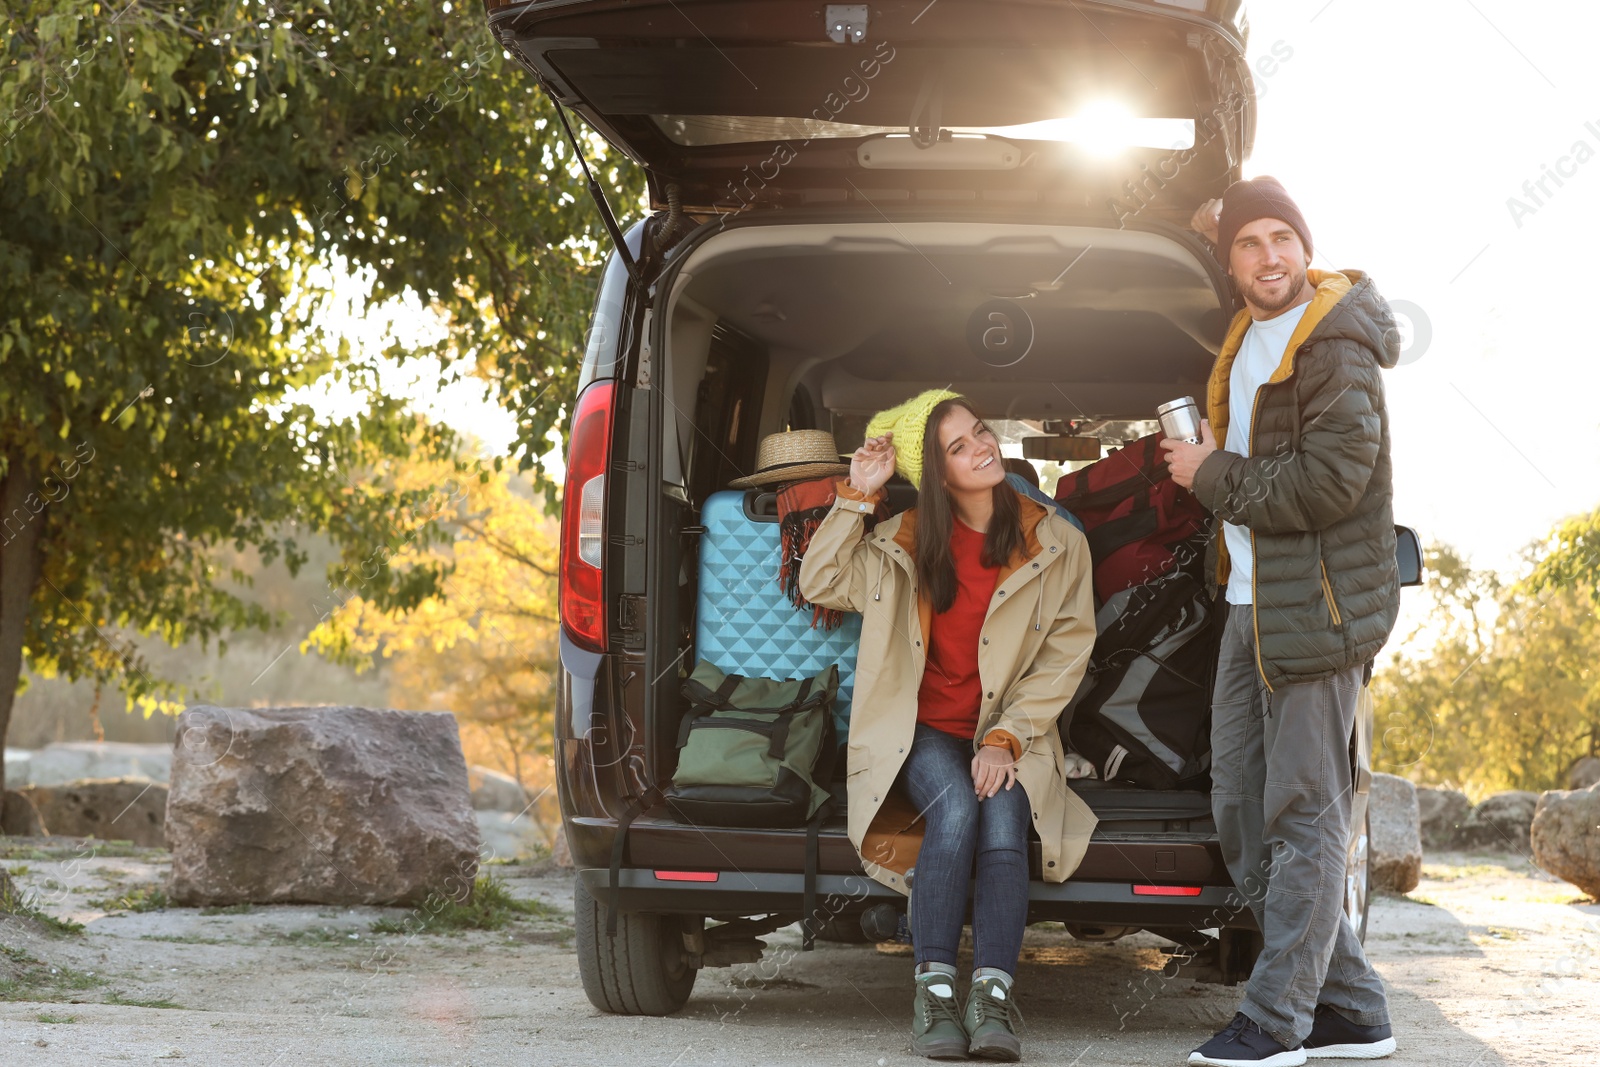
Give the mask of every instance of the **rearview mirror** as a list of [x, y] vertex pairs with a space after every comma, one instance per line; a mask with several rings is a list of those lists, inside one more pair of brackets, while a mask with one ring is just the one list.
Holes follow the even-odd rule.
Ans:
[[1101, 459], [1102, 446], [1099, 437], [1059, 435], [1027, 437], [1022, 439], [1023, 455], [1026, 459], [1058, 462], [1089, 461]]
[[1415, 530], [1397, 524], [1394, 528], [1397, 542], [1396, 557], [1401, 587], [1421, 586], [1423, 582], [1423, 556], [1419, 537]]

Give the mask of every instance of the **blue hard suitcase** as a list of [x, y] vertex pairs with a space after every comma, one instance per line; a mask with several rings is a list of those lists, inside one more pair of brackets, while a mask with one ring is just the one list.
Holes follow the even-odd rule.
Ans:
[[846, 612], [842, 626], [831, 631], [812, 627], [812, 611], [794, 607], [778, 585], [780, 538], [775, 493], [756, 491], [720, 491], [709, 496], [702, 510], [696, 638], [696, 655], [725, 672], [781, 680], [811, 678], [829, 664], [838, 664], [839, 684], [834, 712], [839, 739], [847, 737], [862, 616]]

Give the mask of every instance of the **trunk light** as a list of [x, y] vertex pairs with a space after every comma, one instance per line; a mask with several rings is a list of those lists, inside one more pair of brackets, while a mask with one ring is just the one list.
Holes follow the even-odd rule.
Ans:
[[719, 873], [714, 871], [678, 871], [654, 870], [654, 875], [657, 880], [662, 881], [695, 882], [710, 883], [718, 881]]

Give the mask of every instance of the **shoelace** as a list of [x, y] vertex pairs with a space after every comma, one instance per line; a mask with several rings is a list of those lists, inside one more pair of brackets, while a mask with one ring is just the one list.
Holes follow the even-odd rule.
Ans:
[[1241, 1012], [1236, 1014], [1232, 1021], [1216, 1036], [1223, 1037], [1234, 1037], [1240, 1035], [1253, 1024], [1253, 1020]]
[[986, 990], [981, 989], [975, 992], [975, 1003], [979, 1025], [989, 1022], [1004, 1022], [1014, 1033], [1021, 1034], [1026, 1027], [1019, 1009], [1008, 994], [1005, 1001], [995, 997]]
[[941, 1016], [947, 1021], [953, 1022], [958, 1028], [964, 1024], [954, 996], [941, 998], [929, 992], [923, 999], [924, 1017], [923, 1021], [925, 1029], [931, 1029], [935, 1022], [935, 1015]]

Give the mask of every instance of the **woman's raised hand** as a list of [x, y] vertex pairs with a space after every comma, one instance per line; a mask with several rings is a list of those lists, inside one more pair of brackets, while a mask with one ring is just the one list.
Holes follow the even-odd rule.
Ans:
[[850, 466], [850, 482], [853, 489], [870, 496], [884, 485], [895, 470], [896, 458], [891, 431], [879, 437], [869, 438], [852, 455]]

